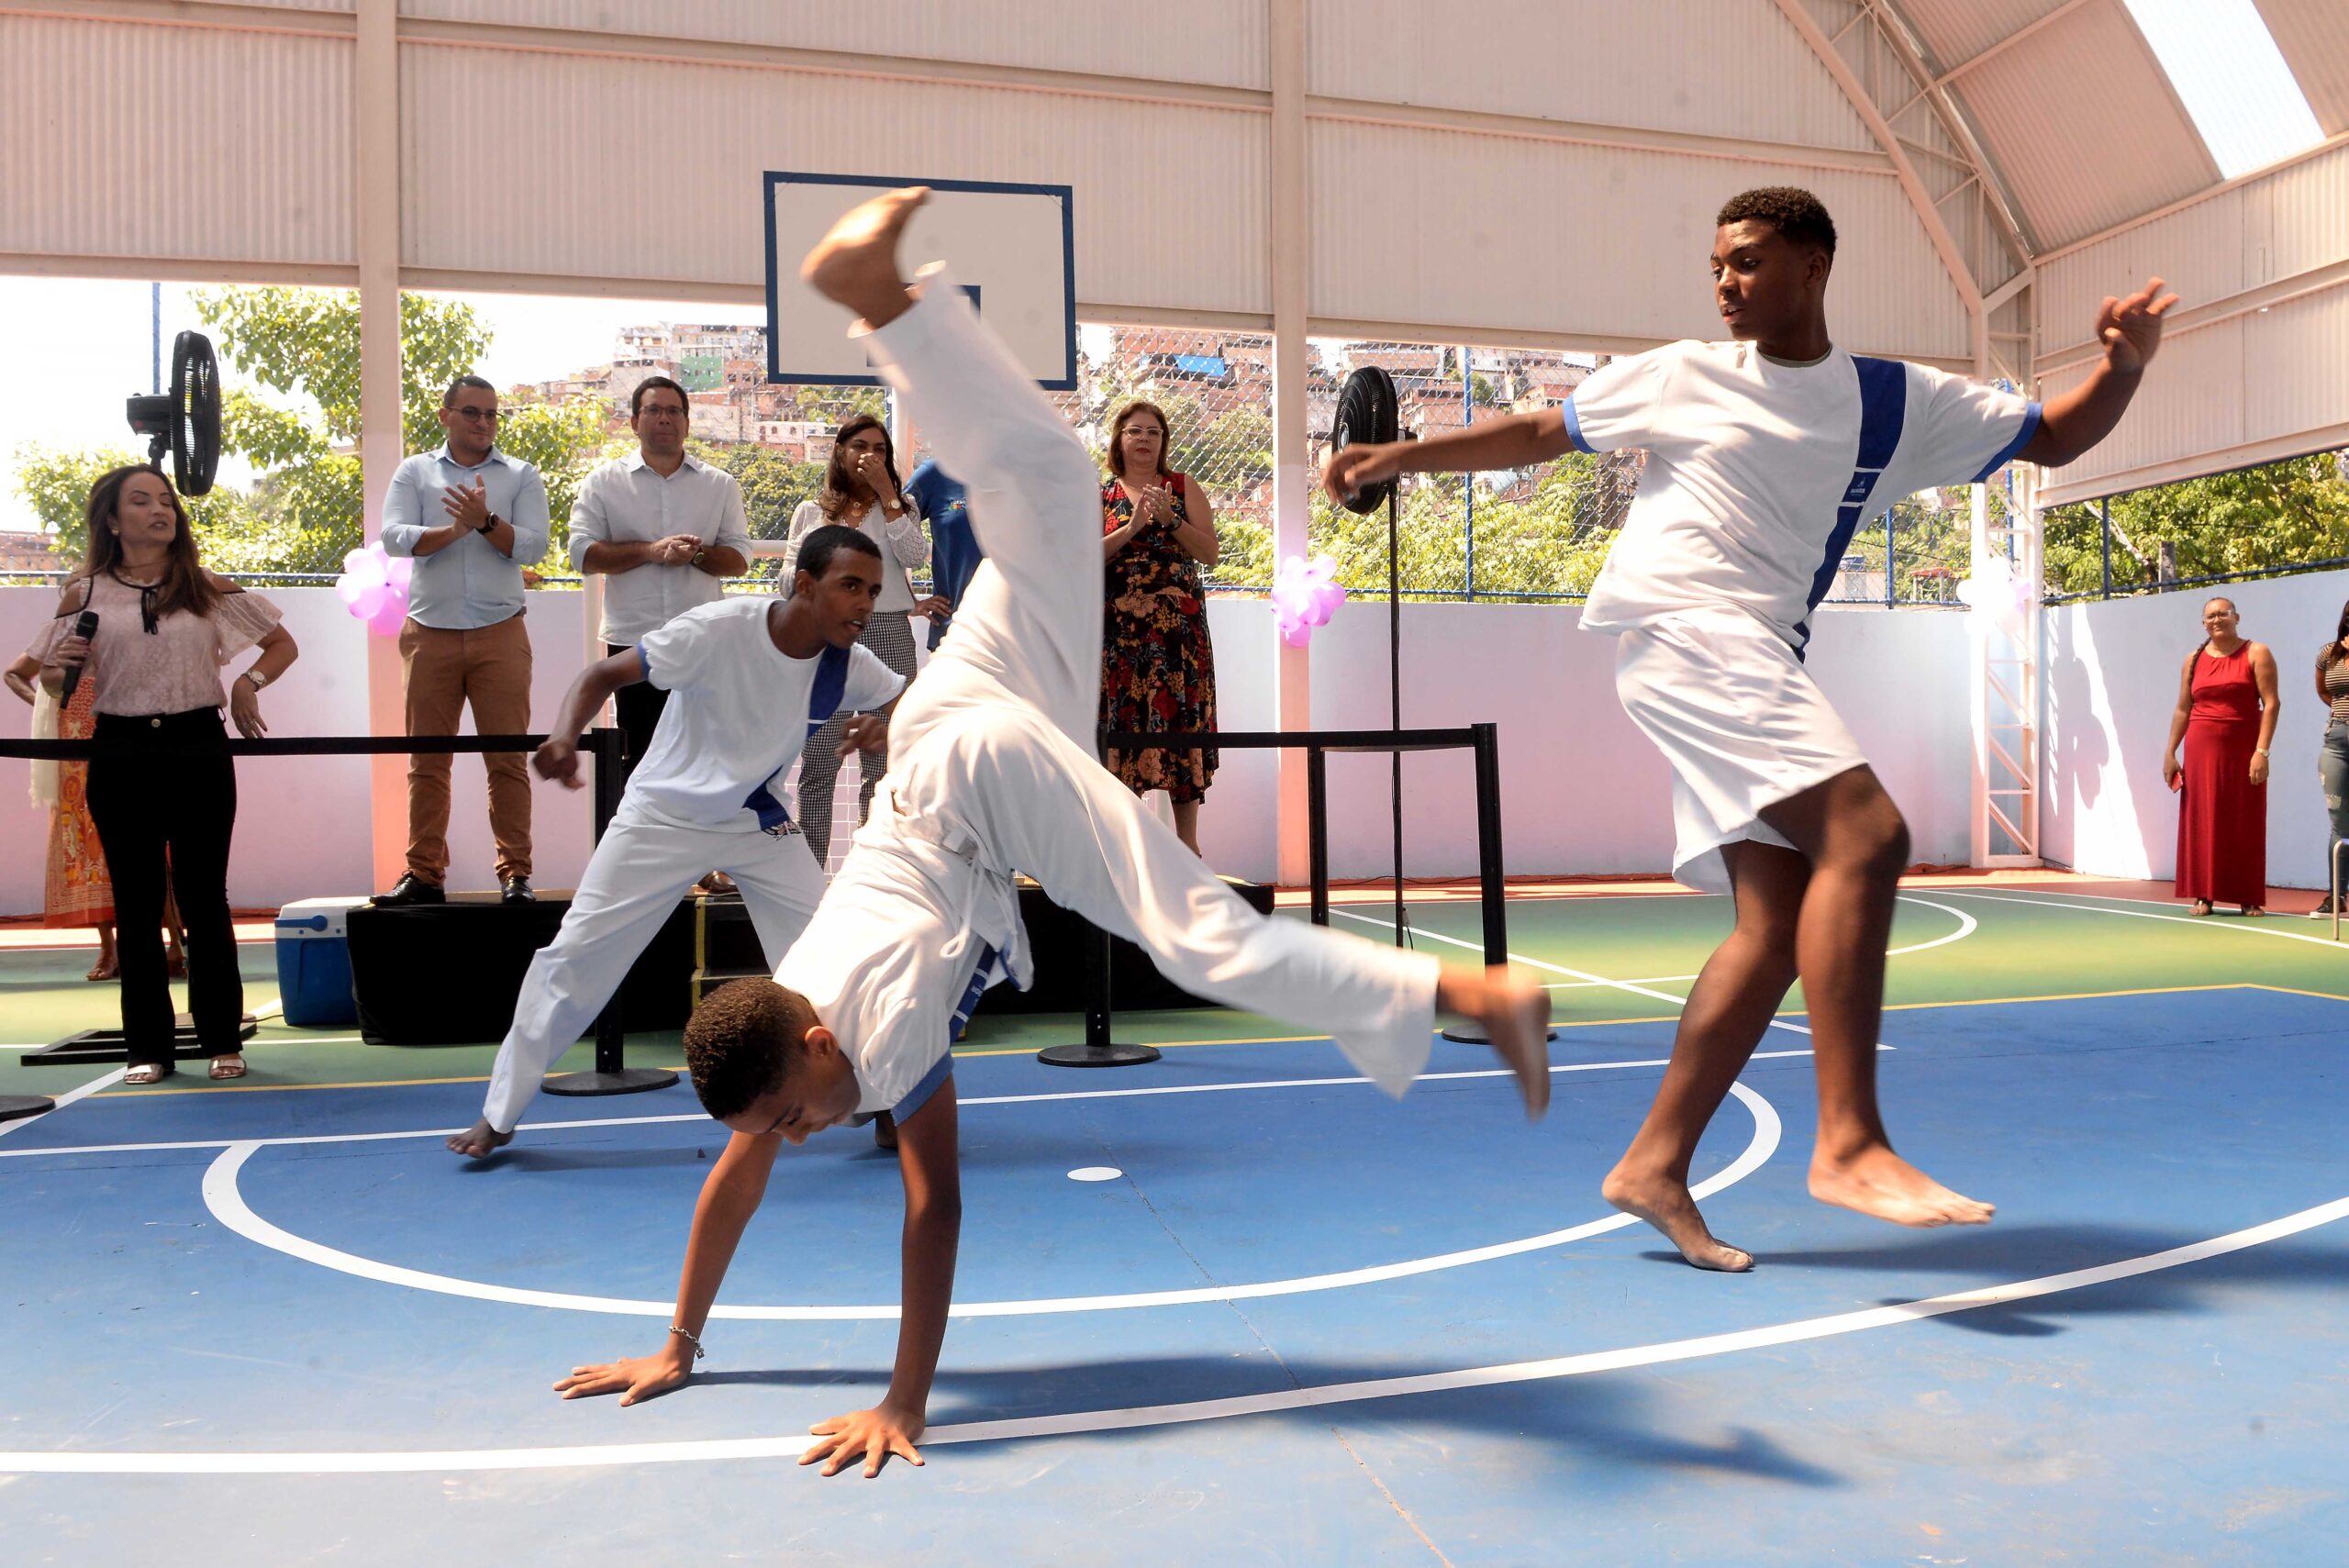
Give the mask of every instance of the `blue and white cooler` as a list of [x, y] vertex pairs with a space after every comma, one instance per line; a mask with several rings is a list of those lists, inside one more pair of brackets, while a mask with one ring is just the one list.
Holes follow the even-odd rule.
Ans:
[[275, 922], [275, 951], [284, 1020], [290, 1025], [307, 1028], [353, 1024], [357, 1018], [346, 923], [348, 912], [369, 902], [365, 896], [306, 899], [284, 906]]

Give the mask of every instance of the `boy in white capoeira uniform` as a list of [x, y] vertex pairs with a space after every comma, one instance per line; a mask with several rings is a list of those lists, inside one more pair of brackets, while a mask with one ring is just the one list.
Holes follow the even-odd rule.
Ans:
[[543, 776], [582, 788], [574, 738], [614, 692], [642, 680], [671, 693], [651, 741], [595, 851], [554, 940], [533, 957], [495, 1062], [480, 1121], [447, 1140], [452, 1152], [481, 1158], [506, 1145], [549, 1066], [587, 1029], [687, 891], [713, 868], [733, 877], [771, 963], [790, 949], [823, 895], [824, 874], [776, 797], [782, 779], [808, 737], [837, 711], [850, 713], [847, 740], [875, 745], [905, 682], [858, 642], [883, 585], [883, 566], [872, 539], [855, 528], [826, 527], [803, 543], [789, 599], [734, 597], [693, 608], [647, 635], [638, 646], [588, 666], [571, 688], [533, 764]]
[[1907, 1225], [1985, 1222], [1992, 1208], [1948, 1190], [1893, 1153], [1876, 1105], [1875, 1069], [1887, 939], [1909, 840], [1901, 817], [1840, 718], [1802, 667], [1810, 620], [1854, 531], [1898, 498], [1925, 487], [1982, 481], [2010, 459], [2057, 466], [2097, 445], [2118, 421], [2159, 340], [2165, 300], [2158, 278], [2126, 301], [2106, 299], [2095, 328], [2106, 358], [2083, 384], [2043, 406], [1922, 366], [1849, 355], [1830, 341], [1823, 306], [1836, 240], [1830, 215], [1808, 192], [1773, 187], [1736, 196], [1720, 212], [1709, 266], [1729, 342], [1686, 341], [1614, 362], [1586, 379], [1563, 407], [1497, 419], [1415, 443], [1350, 448], [1329, 460], [1324, 484], [1341, 496], [1404, 472], [1520, 469], [1566, 453], [1643, 447], [1650, 455], [1628, 520], [1587, 599], [1582, 626], [1620, 635], [1616, 684], [1628, 714], [1671, 762], [1678, 879], [1735, 896], [1736, 928], [1697, 978], [1654, 1107], [1602, 1191], [1614, 1205], [1656, 1226], [1698, 1267], [1742, 1272], [1753, 1257], [1711, 1237], [1687, 1190], [1697, 1142], [1795, 979], [1801, 979], [1814, 1041], [1820, 1115], [1809, 1185], [1818, 1199]]
[[576, 1369], [555, 1385], [568, 1397], [618, 1391], [629, 1404], [685, 1382], [715, 1295], [781, 1145], [863, 1113], [895, 1109], [905, 1199], [899, 1346], [888, 1396], [879, 1407], [823, 1422], [803, 1463], [826, 1459], [828, 1475], [861, 1455], [871, 1475], [895, 1452], [913, 1461], [948, 1312], [961, 1214], [951, 1039], [989, 983], [1030, 974], [1011, 869], [1031, 875], [1055, 901], [1141, 946], [1185, 989], [1330, 1034], [1366, 1076], [1398, 1096], [1428, 1059], [1438, 1008], [1483, 1023], [1537, 1117], [1548, 1105], [1547, 993], [1505, 969], [1471, 970], [1252, 911], [1099, 765], [1093, 752], [1101, 650], [1097, 480], [1091, 459], [940, 268], [927, 269], [918, 296], [898, 274], [894, 252], [906, 218], [928, 194], [917, 188], [879, 198], [848, 216], [807, 260], [802, 275], [869, 323], [868, 349], [913, 410], [940, 461], [969, 485], [973, 523], [985, 554], [948, 636], [892, 721], [891, 764], [866, 827], [774, 982], [738, 981], [707, 998], [686, 1031], [687, 1060], [706, 1107], [735, 1134], [704, 1185], [688, 1241], [674, 1323], [660, 1354]]

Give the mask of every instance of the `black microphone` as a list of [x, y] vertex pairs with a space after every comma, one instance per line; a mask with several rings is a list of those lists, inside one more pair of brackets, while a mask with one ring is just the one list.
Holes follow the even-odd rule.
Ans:
[[[62, 678], [61, 707], [71, 701], [87, 662], [86, 651], [83, 662], [65, 668]], [[93, 610], [85, 609], [80, 613], [73, 628], [72, 635], [86, 641], [94, 637], [98, 624], [98, 615]]]

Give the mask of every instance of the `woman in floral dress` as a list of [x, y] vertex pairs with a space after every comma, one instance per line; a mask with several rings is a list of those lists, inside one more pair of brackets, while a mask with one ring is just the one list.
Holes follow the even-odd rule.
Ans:
[[[1207, 732], [1216, 728], [1214, 664], [1201, 578], [1219, 554], [1211, 505], [1202, 490], [1165, 463], [1168, 434], [1164, 414], [1155, 404], [1136, 400], [1120, 409], [1111, 423], [1106, 463], [1110, 474], [1102, 489], [1106, 597], [1101, 724], [1117, 731]], [[1211, 748], [1109, 750], [1105, 763], [1136, 795], [1164, 789], [1171, 798], [1177, 834], [1197, 853], [1197, 814], [1219, 762], [1216, 749]]]

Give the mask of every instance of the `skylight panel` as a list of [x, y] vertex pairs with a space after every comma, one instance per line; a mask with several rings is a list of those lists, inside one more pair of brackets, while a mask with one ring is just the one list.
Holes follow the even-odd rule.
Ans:
[[2315, 117], [2252, 0], [2124, 0], [2225, 178], [2232, 178], [2266, 166], [2324, 139]]

